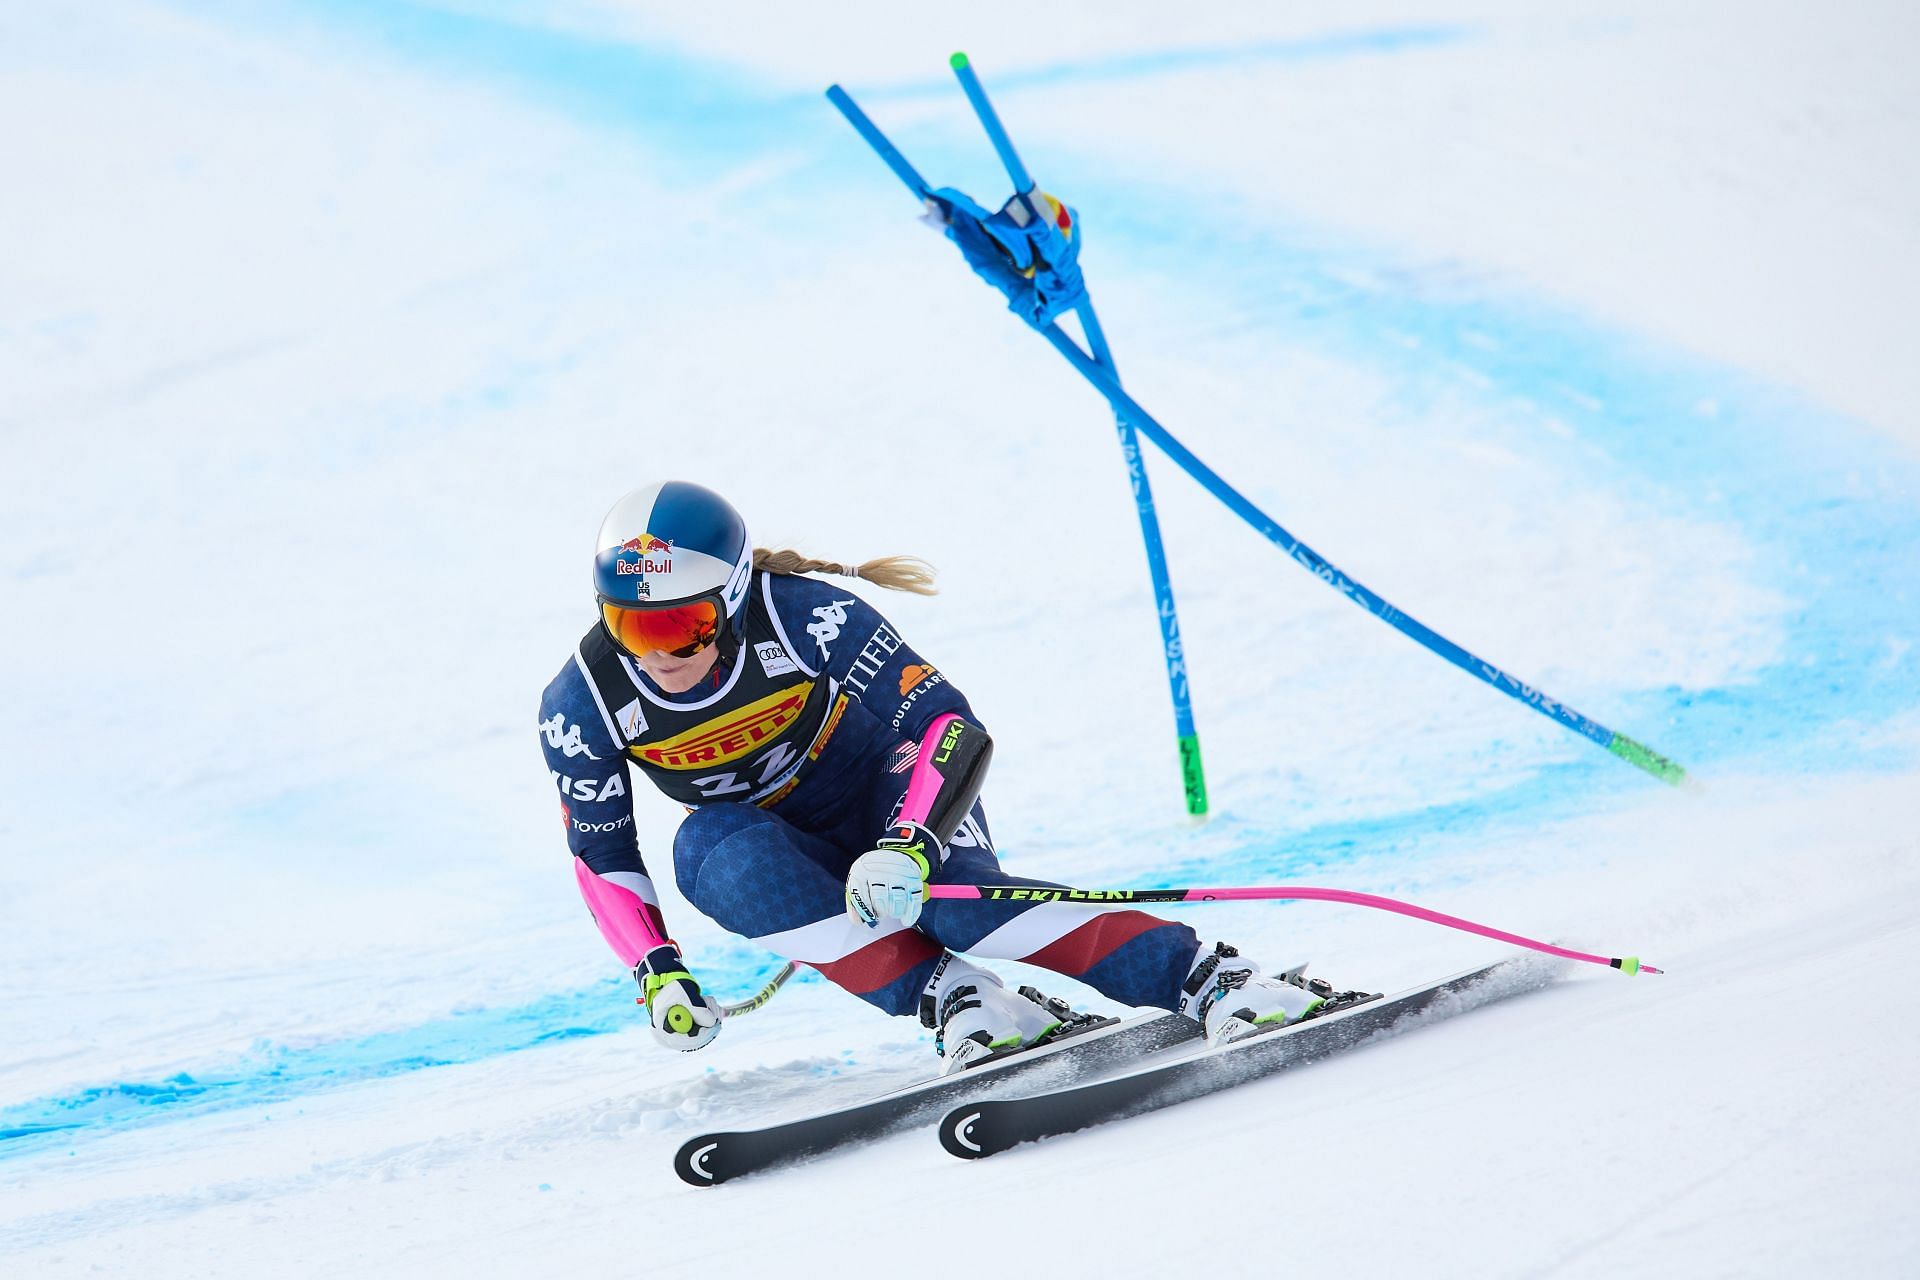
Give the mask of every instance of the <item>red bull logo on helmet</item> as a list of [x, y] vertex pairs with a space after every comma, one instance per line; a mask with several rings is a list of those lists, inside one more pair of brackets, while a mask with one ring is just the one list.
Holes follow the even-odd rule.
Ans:
[[[674, 546], [671, 540], [663, 539], [646, 532], [622, 542], [617, 550], [620, 557], [615, 566], [616, 576], [639, 576], [671, 573]], [[629, 560], [630, 555], [639, 558]]]

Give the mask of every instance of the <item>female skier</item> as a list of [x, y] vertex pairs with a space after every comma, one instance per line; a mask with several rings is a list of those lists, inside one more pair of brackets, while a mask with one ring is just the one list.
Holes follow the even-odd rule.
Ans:
[[1322, 982], [1309, 987], [1267, 976], [1227, 944], [1203, 945], [1191, 927], [1131, 910], [1116, 911], [1057, 901], [926, 900], [926, 883], [1026, 883], [1000, 870], [979, 801], [992, 743], [960, 691], [856, 594], [804, 574], [822, 572], [931, 595], [931, 573], [920, 561], [895, 556], [847, 567], [754, 548], [740, 514], [714, 491], [673, 480], [634, 491], [615, 504], [600, 527], [593, 570], [600, 617], [545, 691], [539, 716], [546, 760], [560, 797], [578, 885], [603, 936], [639, 981], [656, 1038], [675, 1049], [698, 1050], [717, 1035], [721, 1017], [669, 937], [636, 842], [628, 765], [690, 811], [674, 839], [675, 880], [687, 901], [723, 927], [808, 966], [891, 1015], [919, 1015], [952, 1070], [984, 1055], [1039, 1043], [1078, 1018], [1061, 1003], [1014, 993], [968, 956], [1020, 960], [1075, 977], [1124, 1005], [1161, 1007], [1193, 1017], [1216, 1040], [1301, 1018], [1343, 1002]]

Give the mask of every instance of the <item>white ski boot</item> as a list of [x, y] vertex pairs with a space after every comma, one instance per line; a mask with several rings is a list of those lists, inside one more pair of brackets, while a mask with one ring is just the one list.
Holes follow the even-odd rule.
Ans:
[[1257, 963], [1240, 957], [1237, 949], [1220, 942], [1210, 949], [1203, 944], [1183, 986], [1179, 1012], [1201, 1023], [1210, 1041], [1220, 1043], [1285, 1026], [1375, 998], [1365, 992], [1336, 992], [1325, 980], [1304, 978], [1305, 964], [1275, 977], [1260, 973]]
[[1107, 1020], [1074, 1012], [1063, 1000], [1046, 998], [1029, 986], [1016, 993], [1008, 992], [998, 976], [948, 951], [938, 963], [919, 1003], [922, 1024], [937, 1031], [936, 1045], [945, 1060], [943, 1074], [951, 1074], [985, 1058], [1033, 1046], [1067, 1032]]

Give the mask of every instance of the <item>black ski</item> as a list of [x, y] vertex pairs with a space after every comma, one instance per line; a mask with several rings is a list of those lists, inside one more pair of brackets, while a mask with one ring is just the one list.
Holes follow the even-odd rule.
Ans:
[[1131, 1063], [1139, 1056], [1196, 1040], [1201, 1032], [1192, 1020], [1177, 1014], [1157, 1013], [1084, 1031], [1044, 1046], [992, 1059], [952, 1075], [925, 1081], [866, 1102], [757, 1129], [703, 1134], [684, 1143], [674, 1157], [674, 1169], [684, 1181], [697, 1186], [709, 1186], [749, 1173], [783, 1165], [930, 1121], [957, 1100], [995, 1092], [1013, 1080], [1043, 1087], [1064, 1086]]
[[1283, 1029], [1174, 1057], [1173, 1061], [1021, 1098], [971, 1100], [946, 1114], [939, 1127], [940, 1142], [949, 1153], [965, 1159], [979, 1159], [1028, 1141], [1068, 1133], [1180, 1103], [1352, 1048], [1423, 1012], [1443, 1017], [1547, 984], [1557, 967], [1522, 959], [1505, 961]]

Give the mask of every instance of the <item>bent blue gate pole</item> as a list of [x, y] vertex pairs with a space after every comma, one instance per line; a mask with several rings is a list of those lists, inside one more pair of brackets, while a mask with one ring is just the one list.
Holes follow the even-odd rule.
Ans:
[[1025, 197], [1035, 184], [1020, 158], [965, 53], [957, 52], [950, 57], [950, 63], [969, 101], [1008, 173], [1016, 193]]
[[1041, 330], [1051, 343], [1122, 415], [1219, 500], [1305, 568], [1358, 605], [1449, 662], [1665, 782], [1677, 785], [1685, 779], [1685, 768], [1643, 744], [1607, 728], [1450, 641], [1347, 576], [1252, 503], [1190, 451], [1120, 387], [1055, 323]]
[[927, 200], [932, 190], [921, 176], [844, 90], [840, 85], [835, 84], [826, 89], [826, 95], [861, 136], [910, 190], [920, 199]]
[[[1184, 795], [1190, 816], [1204, 817], [1208, 808], [1203, 762], [1191, 705], [1190, 688], [1176, 606], [1151, 487], [1137, 437], [1124, 414], [1115, 409], [1115, 426], [1125, 461], [1149, 567], [1163, 643], [1163, 654], [1175, 720]], [[1005, 168], [1017, 194], [1033, 217], [1043, 216], [1031, 197], [1036, 183], [1022, 161], [965, 53], [955, 52], [949, 63]], [[1095, 361], [1118, 383], [1120, 376], [1090, 298], [1076, 308]]]
[[[1080, 374], [1108, 400], [1121, 423], [1145, 434], [1204, 488], [1292, 558], [1356, 604], [1462, 670], [1599, 745], [1626, 762], [1669, 784], [1678, 785], [1686, 778], [1685, 768], [1644, 744], [1603, 726], [1443, 637], [1350, 578], [1268, 516], [1197, 457], [1123, 390], [1114, 376], [1053, 322], [1040, 330]], [[926, 183], [839, 85], [830, 87], [826, 95], [904, 183], [924, 201], [931, 192]], [[977, 111], [1012, 174], [1020, 163], [989, 105]], [[956, 54], [952, 63], [972, 99], [979, 86], [964, 56]]]

